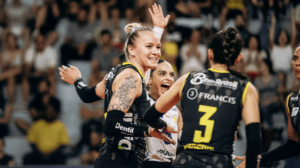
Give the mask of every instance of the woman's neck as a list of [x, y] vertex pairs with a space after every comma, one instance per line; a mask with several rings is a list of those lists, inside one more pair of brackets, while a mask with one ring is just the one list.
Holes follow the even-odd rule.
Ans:
[[222, 71], [228, 71], [228, 66], [224, 64], [214, 63], [216, 64], [212, 64], [211, 68], [215, 70]]
[[159, 95], [154, 91], [153, 90], [150, 86], [150, 88], [148, 92], [149, 96], [156, 101], [159, 97]]
[[128, 60], [127, 62], [131, 63], [137, 67], [140, 72], [141, 72], [144, 77], [145, 75], [145, 74], [148, 69], [147, 69], [143, 67], [135, 60]]

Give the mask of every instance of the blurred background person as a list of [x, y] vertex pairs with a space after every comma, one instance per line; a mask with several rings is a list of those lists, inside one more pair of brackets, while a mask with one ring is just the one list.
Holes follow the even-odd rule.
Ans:
[[[57, 53], [51, 46], [47, 45], [47, 40], [45, 35], [41, 34], [39, 34], [35, 39], [35, 45], [34, 45], [27, 50], [25, 54], [25, 74], [24, 79], [25, 84], [24, 91], [28, 92], [24, 94], [28, 97], [29, 93], [34, 94], [38, 93], [37, 92], [37, 87], [38, 83], [41, 79], [46, 78], [51, 83], [50, 90], [50, 94], [55, 95], [56, 90], [55, 75], [55, 67], [57, 67], [58, 61], [57, 63], [58, 58]], [[29, 100], [24, 100], [27, 101]]]
[[60, 112], [60, 103], [57, 99], [51, 98], [49, 100], [49, 104], [45, 104], [45, 109], [43, 118], [34, 123], [30, 129], [27, 136], [29, 142], [31, 143], [32, 151], [24, 156], [23, 165], [41, 165], [46, 164], [50, 165], [61, 164], [59, 165], [65, 164], [65, 156], [63, 152], [63, 148], [69, 143], [69, 138], [65, 127], [62, 122], [58, 120], [58, 116]]
[[196, 30], [193, 30], [190, 36], [190, 41], [187, 43], [183, 44], [180, 50], [180, 54], [182, 62], [181, 73], [181, 75], [191, 71], [202, 70], [206, 68], [205, 64], [207, 59], [207, 46], [202, 44], [201, 43], [201, 34], [199, 30], [195, 29]]
[[100, 77], [100, 79], [99, 81], [103, 79], [106, 74], [108, 73], [111, 68], [120, 63], [119, 57], [119, 53], [117, 49], [113, 46], [112, 45], [112, 36], [109, 30], [102, 30], [100, 39], [96, 49], [93, 50], [92, 55], [92, 59], [91, 64], [92, 62], [92, 72], [97, 73], [99, 73]]
[[[22, 76], [21, 76], [23, 61], [24, 60], [23, 53], [19, 47], [18, 42], [18, 38], [14, 35], [10, 33], [6, 36], [6, 42], [5, 40], [6, 47], [4, 48], [2, 53], [0, 53], [0, 62], [2, 70], [3, 73], [8, 72], [10, 73], [9, 77], [6, 81], [8, 92], [9, 101], [12, 103], [16, 102], [15, 101], [15, 96], [16, 84], [21, 82], [22, 80]], [[25, 98], [25, 96], [23, 93], [23, 98]], [[23, 92], [25, 88], [23, 88]]]
[[13, 157], [4, 153], [4, 149], [5, 145], [4, 139], [1, 135], [0, 137], [0, 166], [10, 167], [14, 167], [16, 166], [14, 161]]

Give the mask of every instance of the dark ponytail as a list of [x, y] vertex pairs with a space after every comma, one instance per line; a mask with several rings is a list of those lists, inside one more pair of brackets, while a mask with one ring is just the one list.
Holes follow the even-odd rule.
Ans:
[[230, 69], [229, 67], [233, 65], [234, 65], [236, 59], [241, 52], [243, 44], [243, 41], [237, 29], [231, 27], [227, 29], [219, 32], [214, 36], [210, 46], [210, 49], [212, 49], [214, 56], [214, 63], [226, 64], [228, 66], [228, 70], [232, 73], [238, 76], [243, 79], [247, 79], [247, 76], [243, 75], [243, 74]]

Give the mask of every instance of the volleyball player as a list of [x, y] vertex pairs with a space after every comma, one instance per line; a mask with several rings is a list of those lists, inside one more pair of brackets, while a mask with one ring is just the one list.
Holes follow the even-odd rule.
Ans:
[[[260, 164], [264, 163], [273, 162], [289, 158], [300, 154], [299, 135], [300, 137], [299, 131], [300, 133], [300, 110], [299, 112], [300, 104], [300, 89], [298, 89], [287, 96], [286, 101], [286, 112], [288, 120], [288, 125], [287, 129], [288, 139], [287, 143], [282, 145], [275, 149], [269, 152], [262, 154], [259, 158], [259, 160]], [[292, 58], [292, 64], [293, 72], [297, 80], [300, 80], [300, 46], [298, 46], [294, 52], [294, 54]], [[245, 166], [246, 157], [236, 157], [237, 160], [242, 160], [244, 161], [238, 165], [237, 168], [244, 168]]]
[[164, 128], [164, 122], [159, 118], [181, 100], [183, 124], [182, 135], [178, 147], [176, 159], [174, 162], [174, 168], [188, 168], [201, 167], [206, 168], [211, 167], [234, 168], [231, 157], [233, 150], [233, 144], [235, 136], [235, 132], [241, 119], [245, 120], [247, 143], [247, 168], [254, 168], [257, 163], [257, 156], [260, 151], [260, 137], [258, 101], [258, 94], [254, 86], [242, 75], [236, 72], [232, 71], [229, 67], [241, 61], [242, 57], [241, 51], [243, 41], [235, 28], [229, 28], [219, 32], [214, 36], [208, 51], [208, 57], [211, 67], [210, 69], [191, 72], [179, 78], [170, 89], [157, 100], [144, 114], [144, 121], [152, 127], [157, 128]]
[[[177, 133], [172, 133], [167, 135], [176, 141], [175, 145], [159, 139], [151, 137], [148, 137], [146, 141], [147, 149], [146, 159], [143, 164], [143, 168], [170, 168], [176, 156], [177, 140], [179, 138]], [[151, 69], [150, 78], [148, 84], [148, 93], [151, 105], [154, 104], [157, 99], [168, 90], [173, 85], [174, 81], [174, 72], [171, 64], [164, 60], [159, 60], [158, 65], [156, 69]], [[180, 112], [176, 106], [173, 106], [169, 111], [162, 116], [162, 119], [166, 122], [171, 124], [174, 128], [178, 128], [179, 133], [181, 131], [183, 123], [182, 122], [182, 117]]]
[[[161, 54], [160, 49], [160, 39], [156, 37], [152, 29], [135, 24], [130, 24], [125, 27], [127, 35], [127, 39], [124, 47], [124, 51], [127, 61], [114, 67], [99, 84], [92, 88], [87, 87], [81, 77], [79, 70], [75, 67], [65, 68], [64, 66], [60, 69], [60, 73], [62, 80], [74, 85], [79, 96], [84, 102], [93, 102], [105, 97], [105, 119], [104, 130], [105, 134], [104, 143], [100, 149], [99, 154], [95, 163], [95, 167], [108, 168], [108, 167], [137, 168], [141, 167], [145, 158], [146, 144], [145, 137], [149, 136], [159, 138], [175, 145], [175, 141], [159, 131], [147, 126], [142, 119], [143, 112], [149, 107], [144, 79], [145, 72], [149, 69], [157, 68], [156, 67]], [[153, 5], [153, 14], [150, 10], [154, 25], [164, 28], [167, 24], [169, 17], [164, 18], [162, 11], [160, 6]], [[165, 132], [173, 132], [177, 133], [172, 126], [166, 126]]]

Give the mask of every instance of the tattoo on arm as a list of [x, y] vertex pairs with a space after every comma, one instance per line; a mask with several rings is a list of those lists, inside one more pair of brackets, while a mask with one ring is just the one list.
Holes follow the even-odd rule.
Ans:
[[129, 97], [129, 96], [131, 89], [136, 88], [136, 83], [137, 81], [133, 75], [130, 76], [125, 78], [125, 80], [122, 84], [118, 89], [113, 91], [113, 95], [111, 96], [116, 96], [114, 97], [119, 98], [119, 103], [113, 104], [109, 106], [108, 111], [113, 110], [127, 110], [130, 108], [131, 104], [134, 99]]

